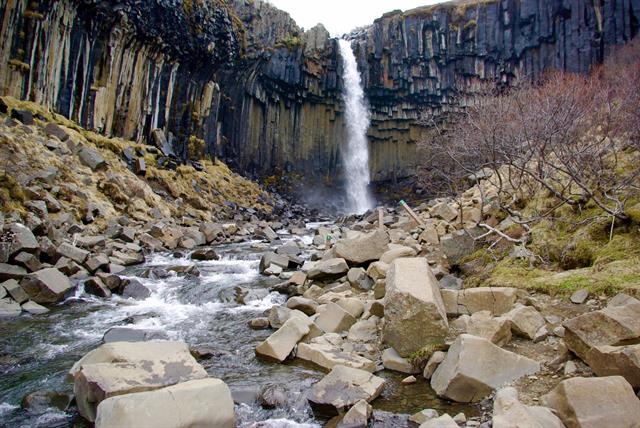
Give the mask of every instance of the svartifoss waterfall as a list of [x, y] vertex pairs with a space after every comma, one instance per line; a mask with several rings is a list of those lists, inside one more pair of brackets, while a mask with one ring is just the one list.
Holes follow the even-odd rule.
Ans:
[[368, 143], [366, 133], [370, 123], [368, 109], [366, 108], [360, 75], [357, 68], [357, 63], [349, 41], [340, 39], [339, 43], [340, 53], [344, 64], [343, 69], [343, 79], [344, 83], [343, 96], [346, 108], [345, 117], [347, 132], [347, 143], [341, 152], [346, 182], [347, 200], [347, 211], [355, 213], [363, 213], [373, 207], [373, 200], [368, 187], [370, 181]]

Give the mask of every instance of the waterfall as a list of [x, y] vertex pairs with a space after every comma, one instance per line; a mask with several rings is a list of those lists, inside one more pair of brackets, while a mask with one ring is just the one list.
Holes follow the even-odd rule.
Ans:
[[349, 41], [345, 40], [339, 40], [339, 48], [341, 57], [343, 61], [343, 97], [345, 105], [345, 121], [347, 129], [347, 144], [341, 149], [344, 174], [346, 182], [347, 210], [358, 214], [363, 213], [373, 207], [373, 200], [368, 187], [370, 181], [368, 144], [366, 133], [370, 123], [368, 110], [365, 104], [364, 93], [361, 83], [361, 79], [357, 67], [357, 63]]

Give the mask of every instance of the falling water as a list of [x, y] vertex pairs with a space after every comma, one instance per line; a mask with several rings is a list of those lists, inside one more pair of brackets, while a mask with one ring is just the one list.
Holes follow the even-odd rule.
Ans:
[[350, 42], [346, 40], [339, 40], [340, 54], [344, 63], [343, 70], [343, 80], [344, 84], [343, 97], [346, 108], [347, 144], [342, 150], [342, 157], [346, 181], [347, 201], [347, 208], [350, 212], [363, 213], [373, 207], [373, 200], [368, 187], [370, 181], [368, 144], [366, 134], [369, 124], [369, 113], [365, 103], [363, 91], [355, 57], [351, 48]]

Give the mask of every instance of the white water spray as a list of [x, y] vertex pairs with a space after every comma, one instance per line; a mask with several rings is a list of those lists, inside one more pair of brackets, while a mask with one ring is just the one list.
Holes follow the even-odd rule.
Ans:
[[368, 187], [370, 181], [368, 144], [366, 133], [370, 123], [369, 113], [366, 107], [360, 75], [357, 68], [357, 63], [349, 41], [345, 40], [339, 40], [340, 55], [343, 61], [343, 80], [344, 84], [343, 95], [346, 109], [345, 116], [347, 131], [347, 144], [341, 151], [346, 181], [347, 201], [347, 209], [351, 212], [360, 214], [373, 207], [373, 200]]

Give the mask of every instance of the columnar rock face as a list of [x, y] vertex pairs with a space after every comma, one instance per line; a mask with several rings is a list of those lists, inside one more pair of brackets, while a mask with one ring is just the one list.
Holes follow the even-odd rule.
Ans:
[[448, 331], [448, 324], [445, 310], [437, 280], [424, 258], [401, 258], [393, 261], [387, 275], [386, 282], [386, 294], [384, 300], [384, 308], [385, 322], [383, 332], [383, 340], [397, 351], [400, 356], [406, 357], [426, 346], [435, 344], [442, 343]]
[[[106, 134], [150, 142], [153, 128], [163, 129], [175, 151], [182, 156], [197, 155], [187, 146], [190, 135], [205, 141], [205, 151], [233, 160], [240, 169], [261, 174], [294, 170], [330, 180], [340, 176], [340, 147], [345, 138], [340, 76], [342, 65], [335, 42], [321, 25], [303, 33], [288, 15], [263, 2], [244, 0], [205, 2], [157, 0], [139, 1], [18, 0], [0, 3], [0, 92], [41, 103], [89, 128]], [[372, 176], [376, 181], [413, 174], [418, 159], [416, 145], [422, 131], [415, 123], [422, 111], [447, 112], [468, 100], [483, 79], [508, 83], [523, 76], [537, 78], [550, 67], [585, 72], [616, 45], [626, 42], [638, 32], [640, 0], [571, 1], [509, 0], [474, 4], [451, 3], [389, 13], [351, 36], [372, 112], [372, 125], [369, 131]]]

